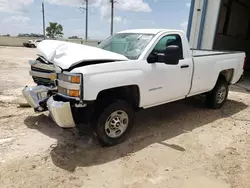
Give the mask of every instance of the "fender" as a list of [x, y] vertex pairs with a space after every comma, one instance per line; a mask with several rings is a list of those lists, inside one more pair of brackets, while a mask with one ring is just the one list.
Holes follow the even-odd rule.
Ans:
[[84, 78], [84, 100], [91, 101], [95, 100], [97, 97], [99, 92], [104, 91], [102, 90], [110, 89], [118, 87], [132, 85], [136, 85], [139, 87], [139, 91], [141, 90], [140, 87], [141, 83], [143, 80], [143, 71], [139, 70], [121, 70], [123, 71], [107, 72], [99, 74], [87, 75]]

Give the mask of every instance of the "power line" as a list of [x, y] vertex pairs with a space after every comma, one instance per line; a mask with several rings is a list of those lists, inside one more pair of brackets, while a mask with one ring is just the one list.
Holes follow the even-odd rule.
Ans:
[[[82, 16], [78, 16], [80, 17], [60, 17], [54, 18], [51, 20], [59, 21], [63, 21], [72, 20], [76, 20], [86, 18]], [[47, 17], [48, 17], [48, 16], [47, 15]]]

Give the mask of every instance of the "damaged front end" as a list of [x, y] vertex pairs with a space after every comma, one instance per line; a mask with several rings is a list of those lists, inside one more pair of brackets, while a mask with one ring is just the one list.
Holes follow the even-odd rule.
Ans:
[[74, 118], [70, 101], [65, 101], [59, 100], [58, 101], [57, 96], [51, 96], [47, 101], [47, 105], [52, 118], [57, 125], [63, 128], [73, 128], [76, 126]]
[[35, 60], [30, 60], [29, 63], [31, 66], [31, 68], [29, 72], [37, 86], [27, 86], [23, 89], [22, 93], [27, 102], [35, 111], [36, 112], [43, 112], [48, 110], [47, 105], [46, 103], [50, 96], [54, 95], [57, 91], [54, 81], [56, 77], [53, 64], [49, 62], [44, 58], [40, 56]]
[[36, 112], [43, 112], [48, 110], [47, 105], [47, 100], [48, 100], [50, 96], [51, 96], [58, 92], [57, 91], [56, 88], [53, 88], [41, 85], [37, 85], [39, 86], [27, 86], [23, 89], [22, 93], [27, 102], [35, 111]]
[[42, 57], [41, 56], [34, 60], [30, 60], [29, 63], [31, 65], [31, 69], [29, 72], [32, 77], [34, 82], [38, 85], [41, 85], [51, 87], [55, 87], [55, 86], [53, 78], [55, 77], [55, 73], [53, 64], [49, 62]]

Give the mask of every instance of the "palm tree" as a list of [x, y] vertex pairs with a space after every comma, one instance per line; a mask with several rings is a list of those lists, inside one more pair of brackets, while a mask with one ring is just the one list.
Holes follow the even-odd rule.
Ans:
[[55, 22], [49, 22], [49, 26], [46, 28], [47, 36], [51, 37], [49, 38], [53, 38], [62, 37], [63, 35], [63, 29], [62, 25], [59, 24]]

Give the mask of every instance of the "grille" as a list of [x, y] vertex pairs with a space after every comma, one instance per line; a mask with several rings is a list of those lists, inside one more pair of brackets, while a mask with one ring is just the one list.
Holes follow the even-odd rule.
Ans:
[[45, 73], [52, 73], [55, 71], [47, 70], [43, 69], [31, 66], [31, 70]]
[[54, 84], [54, 82], [49, 79], [36, 77], [33, 77], [33, 81], [38, 85], [51, 86], [55, 85]]
[[[51, 79], [36, 77], [34, 76], [32, 77], [34, 82], [38, 85], [52, 86], [56, 85], [54, 83], [54, 81], [50, 80]], [[43, 68], [38, 68], [38, 67], [31, 66], [31, 70], [34, 71], [45, 73], [52, 73], [55, 72], [51, 70], [47, 70]], [[51, 64], [49, 65], [46, 63], [40, 58], [39, 57], [36, 61], [40, 64], [41, 64], [41, 67], [43, 67], [43, 65], [45, 65], [44, 67], [52, 66], [50, 68], [54, 65]]]

